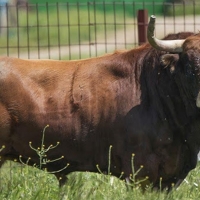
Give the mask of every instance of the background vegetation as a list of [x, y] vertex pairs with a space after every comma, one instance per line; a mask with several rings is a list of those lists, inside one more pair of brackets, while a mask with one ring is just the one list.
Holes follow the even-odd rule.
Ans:
[[[131, 0], [133, 1], [127, 0], [105, 0], [107, 1], [99, 0], [90, 1], [86, 0], [75, 0], [77, 1], [71, 0], [67, 0], [67, 2], [72, 3], [82, 3], [93, 2], [97, 3], [97, 8], [99, 7], [98, 4], [99, 3], [105, 2], [110, 4], [110, 2], [115, 2], [115, 3], [119, 2], [124, 3], [128, 3], [132, 2], [133, 5], [135, 10], [142, 9], [147, 9], [151, 14], [162, 15], [172, 15], [195, 14], [200, 14], [200, 10], [199, 8], [200, 4], [200, 0], [141, 0], [143, 1], [137, 0]], [[29, 0], [30, 3], [43, 3], [48, 2], [45, 0]], [[49, 0], [48, 3], [53, 3], [57, 2], [62, 3], [66, 3], [66, 0]], [[132, 9], [130, 6], [129, 10], [130, 14]], [[135, 11], [133, 15], [137, 14]]]
[[[103, 36], [105, 39], [111, 32], [114, 38], [116, 35], [116, 30], [125, 29], [131, 24], [133, 30], [136, 23], [136, 15], [138, 9], [148, 9], [149, 17], [151, 14], [160, 15], [168, 15], [174, 17], [178, 15], [196, 15], [200, 14], [200, 0], [181, 2], [174, 4], [169, 4], [168, 2], [154, 1], [153, 2], [149, 0], [144, 2], [134, 1], [133, 2], [127, 1], [118, 1], [114, 2], [108, 1], [100, 2], [100, 0], [96, 1], [92, 1], [88, 3], [84, 0], [77, 3], [71, 0], [67, 2], [63, 0], [58, 1], [58, 4], [53, 0], [46, 2], [46, 0], [41, 1], [29, 0], [30, 5], [28, 9], [21, 8], [17, 10], [13, 7], [8, 8], [8, 27], [4, 26], [1, 28], [0, 43], [0, 53], [4, 55], [9, 55], [15, 52], [24, 52], [39, 51], [43, 48], [47, 49], [51, 47], [66, 46], [84, 44], [88, 44], [97, 42], [97, 39]], [[138, 44], [131, 43], [128, 45], [132, 47]], [[162, 9], [159, 8], [161, 5]], [[166, 5], [162, 3], [167, 3]]]
[[[68, 0], [67, 2], [76, 4], [79, 3], [87, 3], [91, 2], [96, 3], [97, 6], [95, 7], [100, 10], [101, 8], [100, 4], [104, 3], [103, 2], [108, 5], [116, 4], [117, 5], [118, 3], [122, 4], [126, 4], [130, 3], [134, 6], [129, 7], [129, 12], [131, 13], [133, 9], [135, 10], [142, 9], [148, 9], [150, 13], [151, 12], [155, 12], [158, 14], [164, 13], [163, 12], [163, 2], [165, 2], [165, 0], [146, 0], [142, 1], [138, 0], [131, 0], [133, 1], [127, 0], [107, 0], [106, 1], [100, 0], [91, 1], [85, 0], [75, 0], [77, 1], [72, 0]], [[48, 3], [53, 3], [57, 2], [62, 3], [66, 3], [66, 1], [64, 0], [49, 0]], [[31, 0], [28, 2], [35, 3], [44, 3], [47, 1], [45, 0]], [[134, 10], [134, 16], [136, 14], [137, 14]]]
[[[130, 4], [124, 5], [125, 4], [110, 5], [100, 4], [98, 10], [95, 4], [83, 4], [79, 5], [75, 4], [51, 4], [31, 4], [28, 9], [18, 9], [16, 13], [16, 7], [8, 7], [8, 27], [2, 27], [2, 33], [0, 36], [0, 53], [3, 54], [11, 55], [17, 51], [18, 53], [25, 52], [41, 51], [43, 49], [52, 48], [54, 47], [59, 48], [62, 46], [83, 45], [91, 45], [97, 43], [102, 43], [102, 38], [107, 38], [112, 32], [112, 38], [115, 38], [116, 34], [116, 30], [124, 29], [131, 25], [133, 28], [135, 18], [125, 11], [130, 8]], [[13, 19], [17, 19], [13, 23]]]

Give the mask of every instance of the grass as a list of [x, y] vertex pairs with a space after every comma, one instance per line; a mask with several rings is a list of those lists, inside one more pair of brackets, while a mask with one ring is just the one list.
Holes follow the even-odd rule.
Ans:
[[144, 200], [148, 199], [149, 200], [195, 200], [200, 199], [200, 165], [198, 165], [196, 169], [192, 171], [178, 189], [174, 189], [168, 195], [166, 192], [154, 191], [149, 187], [145, 193], [141, 191], [140, 187], [136, 187], [127, 189], [124, 182], [120, 180], [113, 176], [87, 172], [79, 172], [71, 173], [68, 177], [69, 179], [67, 183], [63, 188], [59, 189], [57, 179], [52, 175], [48, 174], [45, 172], [32, 167], [24, 166], [18, 164], [13, 162], [7, 162], [1, 170], [0, 189], [0, 200], [16, 200], [20, 199], [39, 200], [43, 199], [44, 200], [78, 200], [82, 199], [95, 200], [108, 200], [112, 199], [119, 200], [127, 200], [131, 199]]

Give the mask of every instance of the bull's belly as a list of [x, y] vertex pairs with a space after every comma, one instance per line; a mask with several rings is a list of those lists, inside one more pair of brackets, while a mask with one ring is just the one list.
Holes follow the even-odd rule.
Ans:
[[106, 136], [101, 134], [90, 131], [86, 133], [85, 131], [77, 133], [76, 131], [72, 131], [68, 132], [66, 127], [64, 125], [61, 127], [62, 124], [56, 127], [50, 125], [44, 130], [43, 126], [35, 126], [33, 122], [33, 124], [22, 124], [16, 127], [12, 133], [9, 141], [1, 143], [7, 147], [0, 154], [10, 160], [18, 160], [21, 155], [21, 160], [26, 163], [30, 158], [30, 163], [39, 165], [40, 159], [38, 152], [40, 152], [42, 148], [45, 152], [43, 156], [46, 160], [54, 161], [50, 164], [48, 164], [49, 167], [55, 169], [53, 170], [58, 170], [69, 164], [68, 171], [98, 171], [97, 164], [101, 170], [107, 169], [109, 160], [108, 155], [109, 150], [110, 142], [105, 142]]

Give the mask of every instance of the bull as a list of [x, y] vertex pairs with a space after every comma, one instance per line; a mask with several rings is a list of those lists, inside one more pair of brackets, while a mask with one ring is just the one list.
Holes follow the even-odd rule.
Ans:
[[[45, 130], [45, 147], [52, 147], [58, 140], [59, 144], [51, 151], [47, 151], [45, 156], [54, 162], [46, 162], [45, 168], [51, 172], [57, 171], [56, 176], [59, 180], [61, 186], [67, 180], [66, 175], [75, 171], [85, 171], [98, 172], [97, 164], [102, 171], [107, 171], [108, 164], [113, 175], [118, 177], [123, 173], [122, 178], [129, 178], [132, 173], [131, 159], [134, 154], [134, 169], [139, 171], [136, 178], [140, 180], [145, 178], [145, 184], [152, 183], [153, 187], [159, 187], [162, 177], [162, 188], [171, 188], [172, 184], [179, 185], [191, 169], [195, 168], [197, 161], [197, 154], [199, 150], [198, 135], [200, 128], [199, 118], [200, 96], [199, 92], [200, 88], [199, 82], [200, 68], [200, 35], [189, 32], [169, 35], [163, 41], [154, 37], [155, 19], [152, 15], [148, 28], [148, 35], [149, 43], [130, 50], [119, 51], [99, 57], [82, 60], [66, 61], [42, 60], [25, 60], [7, 57], [1, 57], [0, 63], [0, 146], [6, 146], [0, 153], [2, 166], [6, 160], [16, 160], [21, 163], [29, 160], [28, 165], [40, 165], [38, 156], [33, 147], [40, 147], [44, 126], [49, 125]], [[109, 161], [107, 152], [112, 144], [112, 149]], [[57, 159], [60, 155], [63, 159]]]

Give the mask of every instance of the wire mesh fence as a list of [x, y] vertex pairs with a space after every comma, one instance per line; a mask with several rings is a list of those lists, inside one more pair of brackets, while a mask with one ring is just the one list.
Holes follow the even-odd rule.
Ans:
[[184, 31], [191, 31], [198, 32], [200, 25], [200, 15], [198, 15], [200, 5], [200, 1], [191, 1], [179, 3], [139, 2], [107, 2], [72, 3], [56, 3], [30, 4], [26, 3], [20, 4], [8, 4], [0, 5], [0, 51], [1, 55], [6, 55], [15, 57], [39, 59], [45, 58], [56, 59], [75, 59], [98, 56], [116, 49], [132, 48], [138, 45], [138, 28], [137, 15], [138, 9], [147, 9], [149, 17], [152, 13], [157, 16], [156, 33], [157, 37], [162, 37], [169, 33]]

